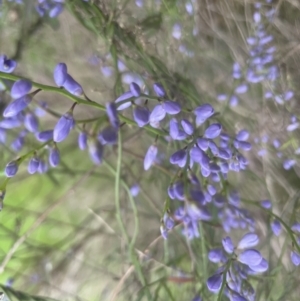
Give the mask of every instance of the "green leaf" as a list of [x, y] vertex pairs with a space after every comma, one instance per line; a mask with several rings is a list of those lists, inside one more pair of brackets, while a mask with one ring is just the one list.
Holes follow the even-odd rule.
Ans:
[[159, 30], [161, 28], [162, 20], [162, 15], [161, 13], [158, 13], [151, 15], [143, 19], [139, 24], [139, 25], [144, 31], [147, 30], [155, 30], [155, 32]]
[[[32, 296], [23, 292], [15, 290], [11, 288], [1, 285], [0, 286], [0, 300], [3, 301], [28, 301], [26, 300], [33, 301], [56, 301], [56, 300], [51, 298], [38, 296]], [[1, 291], [2, 289], [2, 293]]]

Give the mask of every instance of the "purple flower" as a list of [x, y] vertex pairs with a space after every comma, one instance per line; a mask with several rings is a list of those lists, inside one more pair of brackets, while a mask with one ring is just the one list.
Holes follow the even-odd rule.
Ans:
[[238, 261], [239, 261], [244, 264], [250, 266], [255, 266], [260, 264], [263, 258], [259, 251], [258, 251], [254, 249], [248, 249], [239, 254], [238, 257]]
[[25, 109], [31, 101], [32, 99], [33, 98], [28, 95], [26, 95], [12, 101], [6, 108], [3, 113], [3, 116], [7, 118], [16, 116], [19, 113]]
[[230, 301], [249, 301], [241, 295], [235, 291], [230, 291]]
[[38, 170], [38, 169], [40, 162], [39, 158], [37, 156], [33, 156], [30, 160], [28, 166], [28, 168], [27, 169], [29, 174], [33, 174], [37, 172]]
[[226, 257], [222, 249], [213, 249], [209, 251], [208, 256], [209, 261], [213, 262], [214, 263], [218, 263], [224, 261], [224, 258], [226, 261]]
[[232, 153], [230, 149], [228, 148], [219, 148], [219, 152], [218, 156], [223, 159], [226, 160], [230, 159], [232, 157]]
[[278, 139], [274, 139], [273, 144], [274, 148], [278, 149], [281, 145], [280, 141]]
[[179, 129], [179, 126], [177, 120], [174, 118], [173, 117], [170, 121], [169, 128], [171, 138], [175, 140], [183, 140], [185, 139], [187, 135], [183, 131]]
[[300, 223], [297, 223], [293, 224], [293, 226], [291, 228], [292, 231], [300, 233]]
[[249, 266], [250, 269], [256, 273], [254, 274], [258, 273], [262, 273], [266, 271], [267, 271], [269, 266], [267, 261], [263, 258], [261, 262], [257, 265], [254, 266], [250, 265]]
[[53, 73], [55, 83], [58, 87], [62, 87], [64, 84], [67, 78], [68, 73], [67, 72], [67, 67], [65, 63], [58, 63], [55, 68], [54, 71], [54, 75]]
[[111, 145], [116, 143], [118, 138], [118, 133], [116, 129], [110, 126], [108, 126], [102, 131], [98, 137], [98, 139], [102, 145], [108, 144]]
[[24, 138], [25, 134], [21, 132], [21, 134], [12, 142], [11, 147], [15, 152], [20, 152], [24, 145]]
[[214, 293], [218, 293], [220, 291], [222, 284], [222, 274], [216, 274], [208, 278], [206, 285], [207, 283], [207, 286], [208, 290]]
[[212, 141], [210, 139], [208, 143], [209, 147], [209, 148], [214, 156], [219, 156], [219, 149], [215, 143]]
[[182, 201], [184, 200], [184, 186], [183, 182], [179, 180], [180, 181], [177, 181], [172, 185], [173, 189], [174, 198]]
[[261, 206], [266, 209], [270, 209], [272, 206], [272, 204], [270, 200], [264, 200], [260, 202]]
[[221, 102], [226, 101], [228, 96], [225, 94], [220, 94], [217, 96], [217, 100]]
[[203, 104], [195, 109], [194, 112], [196, 116], [196, 123], [197, 125], [201, 125], [203, 123], [210, 117], [214, 114], [214, 108], [209, 104]]
[[93, 141], [89, 141], [88, 145], [88, 149], [89, 153], [91, 159], [94, 164], [99, 165], [102, 163], [103, 155], [103, 146], [96, 140], [91, 140]]
[[232, 108], [233, 107], [237, 106], [239, 102], [239, 100], [237, 96], [235, 95], [233, 95], [230, 97], [229, 104]]
[[284, 99], [285, 101], [289, 101], [294, 95], [294, 92], [292, 91], [286, 91], [284, 94]]
[[245, 94], [243, 93], [247, 92], [248, 88], [247, 84], [243, 83], [245, 84], [242, 84], [236, 87], [235, 92], [235, 93], [240, 94]]
[[0, 55], [0, 71], [2, 72], [9, 73], [13, 72], [17, 65], [17, 64], [14, 60], [6, 59], [8, 58], [4, 55]]
[[40, 132], [39, 132], [35, 134], [36, 139], [41, 142], [46, 142], [53, 139], [53, 130], [48, 130]]
[[284, 159], [283, 166], [285, 170], [290, 170], [296, 163], [296, 161], [292, 159], [286, 159], [285, 161]]
[[299, 266], [300, 264], [300, 256], [297, 252], [293, 251], [292, 251], [290, 255], [292, 262], [295, 266]]
[[118, 129], [120, 124], [117, 111], [116, 104], [111, 102], [106, 104], [106, 112], [109, 119], [111, 125], [115, 128]]
[[170, 158], [170, 162], [171, 164], [175, 164], [182, 168], [186, 165], [187, 159], [187, 151], [185, 149], [181, 149], [172, 154], [172, 156]]
[[55, 18], [62, 12], [63, 8], [63, 4], [59, 3], [55, 4], [50, 10], [49, 13], [49, 17], [51, 18]]
[[212, 196], [216, 194], [217, 191], [215, 187], [214, 186], [209, 184], [207, 187], [207, 189], [210, 195], [212, 195]]
[[182, 121], [181, 119], [181, 124], [183, 128], [183, 129], [187, 135], [192, 135], [194, 131], [194, 127], [192, 123], [185, 119], [183, 119]]
[[222, 244], [224, 249], [228, 254], [232, 254], [234, 250], [234, 246], [230, 237], [226, 236], [228, 237], [226, 237], [223, 239], [222, 240]]
[[175, 115], [179, 113], [181, 111], [181, 107], [180, 104], [174, 101], [170, 101], [168, 100], [163, 103], [163, 107], [166, 112], [167, 113], [171, 115]]
[[239, 64], [240, 63], [235, 62], [233, 65], [233, 70], [232, 74], [233, 78], [237, 79], [241, 78], [242, 74], [241, 73], [241, 68]]
[[139, 194], [140, 190], [140, 188], [138, 184], [134, 184], [130, 189], [131, 194], [134, 198], [135, 197]]
[[134, 119], [140, 128], [148, 124], [149, 122], [150, 113], [148, 109], [149, 108], [144, 107], [136, 106], [133, 111], [133, 115]]
[[78, 145], [80, 149], [81, 150], [85, 150], [87, 146], [87, 136], [86, 132], [80, 132], [80, 133], [78, 137]]
[[286, 130], [290, 132], [296, 130], [298, 128], [299, 128], [300, 123], [298, 122], [294, 122], [296, 123], [293, 123], [287, 126]]
[[25, 116], [24, 121], [24, 125], [26, 129], [30, 132], [34, 133], [38, 131], [39, 123], [37, 117], [32, 113], [27, 113]]
[[49, 158], [49, 162], [52, 167], [57, 167], [60, 162], [60, 153], [57, 147], [55, 147], [50, 150]]
[[133, 97], [133, 95], [131, 91], [127, 91], [116, 99], [115, 102], [116, 103], [122, 102], [126, 100], [129, 100], [129, 101], [123, 103], [117, 107], [117, 110], [123, 110], [131, 106], [132, 103], [129, 99]]
[[74, 127], [75, 123], [72, 112], [67, 112], [61, 117], [55, 126], [53, 132], [53, 140], [58, 143], [59, 142], [61, 142], [66, 139], [70, 132], [73, 127]]
[[137, 83], [133, 82], [130, 85], [130, 90], [133, 96], [135, 97], [139, 97], [141, 95], [141, 91], [140, 87]]
[[259, 12], [257, 10], [255, 13], [254, 11], [253, 18], [253, 19], [255, 23], [260, 23], [261, 21], [261, 16]]
[[150, 114], [149, 120], [151, 125], [154, 124], [155, 124], [164, 119], [166, 115], [166, 112], [161, 104], [159, 104], [155, 106]]
[[174, 227], [175, 223], [173, 219], [171, 218], [169, 214], [165, 213], [163, 219], [164, 224], [167, 230], [171, 230]]
[[113, 75], [114, 71], [114, 69], [112, 67], [108, 66], [100, 66], [100, 69], [104, 77], [108, 78], [109, 77]]
[[148, 170], [153, 164], [155, 162], [158, 151], [157, 146], [155, 145], [151, 145], [148, 149], [145, 156], [144, 161], [144, 170]]
[[243, 249], [250, 248], [255, 246], [259, 243], [259, 239], [257, 235], [258, 234], [252, 233], [248, 233], [244, 235], [240, 241], [237, 247], [239, 249]]
[[204, 151], [208, 150], [209, 144], [209, 140], [208, 140], [204, 138], [198, 138], [197, 140], [197, 144], [201, 150], [202, 149]]
[[276, 236], [279, 236], [281, 232], [282, 229], [281, 224], [278, 220], [274, 220], [271, 224], [271, 228], [273, 232]]
[[241, 132], [240, 130], [236, 136], [236, 139], [240, 141], [247, 141], [249, 137], [249, 132], [246, 130], [241, 130]]
[[181, 33], [182, 27], [179, 23], [175, 23], [173, 26], [172, 35], [175, 39], [179, 40], [181, 37]]
[[163, 87], [160, 83], [154, 83], [153, 87], [154, 91], [158, 97], [164, 97], [166, 93], [165, 92], [164, 88]]
[[234, 144], [238, 150], [239, 148], [246, 151], [247, 151], [251, 150], [252, 146], [249, 142], [243, 141], [239, 141], [235, 140], [234, 143]]
[[40, 174], [43, 174], [47, 172], [48, 170], [48, 166], [46, 162], [42, 160], [41, 159], [39, 164], [38, 171]]
[[29, 93], [32, 87], [32, 83], [30, 81], [21, 79], [21, 80], [16, 81], [13, 85], [11, 89], [11, 97], [15, 99], [20, 98], [24, 96]]
[[221, 124], [217, 123], [213, 123], [215, 124], [211, 124], [205, 131], [205, 132], [204, 136], [209, 139], [213, 139], [219, 136], [222, 130], [222, 128]]
[[197, 163], [201, 163], [202, 158], [204, 154], [202, 150], [201, 149], [197, 147], [192, 147], [194, 148], [191, 148], [190, 152], [190, 156], [193, 161]]
[[83, 95], [83, 90], [80, 84], [73, 79], [68, 73], [66, 76], [65, 82], [64, 80], [63, 86], [68, 92], [76, 96], [80, 96]]
[[8, 163], [5, 168], [5, 173], [6, 177], [14, 177], [16, 174], [18, 170], [18, 165], [16, 161], [12, 161]]

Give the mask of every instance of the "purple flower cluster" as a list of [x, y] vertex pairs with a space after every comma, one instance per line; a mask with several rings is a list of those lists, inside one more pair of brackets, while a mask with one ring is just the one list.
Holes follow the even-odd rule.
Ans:
[[236, 247], [234, 245], [230, 237], [225, 237], [222, 241], [223, 248], [219, 248], [210, 250], [208, 257], [211, 262], [221, 264], [220, 268], [207, 280], [207, 287], [211, 292], [218, 293], [221, 289], [223, 281], [226, 285], [224, 291], [225, 295], [232, 301], [238, 300], [241, 301], [255, 301], [255, 292], [252, 286], [246, 279], [250, 276], [265, 272], [268, 268], [268, 262], [263, 257], [259, 251], [254, 248], [259, 242], [257, 234], [250, 232], [245, 234]]
[[47, 15], [51, 18], [55, 18], [59, 16], [63, 10], [64, 6], [64, 0], [38, 0], [38, 4], [35, 7], [36, 10], [40, 17], [45, 17], [43, 16]]
[[292, 225], [291, 229], [293, 232], [296, 242], [298, 246], [298, 247], [297, 251], [294, 245], [293, 248], [290, 254], [290, 256], [292, 263], [296, 266], [300, 266], [300, 254], [299, 250], [300, 246], [300, 223], [294, 223], [296, 224]]
[[[174, 178], [168, 189], [168, 195], [170, 199], [184, 201], [184, 205], [177, 208], [174, 214], [176, 220], [182, 222], [184, 226], [183, 232], [189, 239], [199, 237], [198, 226], [199, 220], [211, 220], [210, 206], [218, 207], [220, 218], [224, 219], [224, 227], [228, 230], [239, 226], [243, 228], [248, 225], [251, 230], [254, 226], [254, 222], [246, 210], [239, 208], [238, 197], [230, 195], [228, 204], [217, 191], [221, 191], [221, 184], [227, 177], [229, 171], [238, 172], [247, 168], [248, 161], [241, 152], [251, 150], [251, 144], [247, 141], [249, 137], [249, 132], [245, 130], [240, 130], [234, 138], [224, 132], [221, 124], [217, 122], [211, 122], [215, 112], [213, 107], [209, 104], [202, 105], [194, 109], [192, 113], [187, 115], [188, 112], [183, 112], [180, 104], [166, 98], [166, 91], [160, 83], [154, 83], [153, 88], [158, 102], [151, 111], [147, 107], [147, 101], [144, 106], [135, 104], [133, 100], [141, 96], [140, 87], [135, 83], [130, 83], [130, 90], [121, 95], [115, 102], [118, 106], [118, 110], [125, 110], [133, 105], [133, 118], [138, 126], [142, 127], [148, 124], [152, 127], [162, 129], [169, 132], [169, 139], [185, 144], [170, 156], [169, 161], [172, 165], [179, 167], [183, 173], [188, 173], [188, 177], [185, 181], [182, 177]], [[148, 148], [144, 160], [144, 169], [148, 170], [156, 161], [158, 153], [158, 146], [155, 142]], [[207, 184], [202, 187], [198, 178], [206, 179]], [[166, 227], [162, 222], [162, 234], [166, 238]], [[193, 169], [199, 169], [200, 173], [198, 176], [194, 174]], [[184, 113], [188, 116], [181, 119], [177, 116]], [[165, 117], [170, 115], [170, 121], [165, 123]], [[201, 135], [198, 128], [203, 128]], [[214, 184], [209, 184], [208, 180]]]

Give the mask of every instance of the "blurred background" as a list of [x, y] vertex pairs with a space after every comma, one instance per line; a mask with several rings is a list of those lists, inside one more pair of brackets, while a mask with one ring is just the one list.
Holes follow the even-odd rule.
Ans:
[[[270, 228], [270, 217], [246, 200], [257, 202], [270, 198], [273, 203], [273, 211], [289, 224], [299, 220], [299, 167], [296, 163], [291, 170], [285, 170], [272, 143], [274, 139], [280, 139], [283, 158], [291, 158], [299, 147], [299, 133], [285, 131], [292, 114], [299, 116], [300, 46], [300, 1], [294, 0], [263, 1], [263, 9], [274, 9], [273, 21], [266, 23], [266, 29], [272, 36], [276, 51], [274, 61], [279, 69], [278, 89], [294, 91], [294, 99], [285, 106], [264, 97], [269, 87], [265, 82], [249, 86], [248, 92], [239, 96], [238, 104], [222, 99], [221, 94], [231, 95], [236, 83], [232, 75], [232, 66], [236, 62], [245, 69], [249, 60], [249, 46], [246, 39], [256, 31], [253, 16], [255, 2], [248, 0], [204, 0], [186, 1], [164, 0], [120, 0], [98, 1], [64, 0], [62, 12], [55, 18], [47, 16], [40, 17], [36, 10], [37, 0], [3, 1], [0, 7], [0, 53], [16, 60], [18, 64], [15, 74], [29, 78], [36, 82], [54, 86], [53, 71], [58, 62], [67, 63], [69, 73], [80, 83], [89, 98], [101, 104], [113, 101], [127, 89], [133, 79], [147, 91], [153, 82], [161, 81], [167, 86], [172, 97], [189, 110], [203, 103], [212, 103], [225, 130], [233, 134], [244, 128], [250, 131], [253, 147], [247, 157], [250, 163], [247, 171], [229, 176], [230, 187], [238, 190], [257, 222], [257, 232], [262, 239], [261, 248], [270, 265], [268, 273], [255, 278], [254, 283], [257, 293], [257, 300], [299, 300], [299, 272], [290, 263], [288, 251], [291, 243], [287, 236], [273, 237]], [[145, 173], [143, 166], [144, 154], [156, 137], [128, 124], [122, 134], [122, 164], [118, 165], [117, 146], [106, 148], [104, 165], [94, 167], [86, 152], [82, 152], [77, 145], [78, 132], [74, 131], [60, 146], [63, 162], [55, 169], [51, 169], [45, 174], [28, 175], [26, 166], [20, 168], [18, 175], [9, 182], [3, 208], [0, 214], [0, 281], [11, 300], [31, 300], [29, 294], [64, 300], [149, 300], [147, 293], [151, 292], [152, 300], [191, 300], [200, 291], [204, 300], [218, 300], [205, 290], [206, 279], [216, 268], [207, 261], [207, 250], [219, 244], [224, 232], [221, 227], [204, 224], [200, 226], [203, 239], [189, 241], [182, 236], [180, 227], [175, 227], [167, 240], [162, 239], [159, 229], [168, 187], [172, 174], [170, 164], [163, 160], [173, 153], [172, 144], [166, 143], [159, 159], [161, 163]], [[42, 91], [36, 97], [39, 101], [47, 103], [49, 109], [61, 115], [73, 105], [69, 99], [54, 93]], [[74, 114], [76, 120], [92, 119], [104, 115], [98, 109], [81, 105], [76, 107]], [[0, 144], [0, 170], [16, 156], [8, 145]], [[41, 130], [52, 129], [58, 119], [54, 115], [47, 113], [41, 117]], [[116, 175], [119, 169], [120, 191], [116, 193]], [[236, 231], [231, 237], [237, 242], [242, 232]], [[132, 192], [132, 198], [127, 192], [138, 185], [139, 193]], [[27, 151], [36, 145], [28, 140], [26, 146]], [[0, 91], [0, 100], [4, 103], [9, 100]], [[16, 135], [13, 130], [8, 138], [11, 143]], [[120, 217], [126, 227], [121, 230], [119, 222]], [[119, 198], [120, 208], [116, 207], [116, 194]], [[131, 112], [124, 113], [131, 118]], [[0, 179], [4, 182], [4, 172]]]

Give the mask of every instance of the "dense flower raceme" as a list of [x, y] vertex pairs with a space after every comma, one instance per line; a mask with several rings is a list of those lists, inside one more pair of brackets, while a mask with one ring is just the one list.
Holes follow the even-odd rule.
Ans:
[[[168, 93], [160, 83], [154, 83], [153, 88], [154, 96], [139, 83], [130, 81], [128, 91], [118, 97], [115, 101], [106, 103], [106, 117], [100, 120], [96, 129], [92, 131], [86, 126], [76, 125], [73, 113], [76, 102], [70, 110], [60, 116], [54, 128], [39, 130], [39, 112], [32, 109], [32, 82], [20, 79], [12, 86], [10, 95], [13, 99], [4, 111], [4, 119], [0, 121], [0, 141], [5, 143], [5, 132], [11, 128], [21, 128], [18, 136], [11, 146], [16, 153], [24, 147], [24, 141], [33, 134], [38, 141], [44, 144], [41, 149], [37, 149], [26, 156], [28, 174], [45, 173], [49, 167], [57, 167], [62, 159], [58, 146], [68, 138], [71, 131], [75, 126], [79, 129], [78, 146], [82, 151], [87, 150], [93, 163], [99, 166], [103, 161], [104, 149], [118, 142], [118, 132], [121, 127], [119, 117], [120, 111], [131, 111], [133, 120], [140, 127], [159, 129], [166, 136], [159, 138], [168, 141], [176, 141], [177, 149], [171, 152], [167, 161], [177, 171], [167, 190], [168, 200], [173, 200], [172, 206], [164, 211], [160, 228], [162, 236], [166, 239], [169, 231], [173, 229], [176, 223], [180, 223], [183, 235], [190, 239], [200, 237], [199, 222], [215, 221], [220, 224], [227, 234], [233, 229], [243, 229], [251, 232], [245, 235], [236, 248], [229, 237], [223, 238], [223, 249], [214, 249], [209, 252], [209, 260], [222, 265], [215, 274], [206, 281], [209, 290], [216, 293], [220, 291], [223, 281], [227, 282], [223, 293], [231, 300], [255, 300], [255, 291], [246, 279], [252, 275], [266, 271], [269, 265], [259, 252], [254, 248], [258, 242], [257, 234], [252, 233], [255, 229], [255, 222], [248, 210], [242, 208], [239, 193], [229, 190], [226, 183], [229, 171], [239, 172], [247, 168], [248, 161], [243, 153], [251, 150], [252, 146], [248, 141], [250, 134], [246, 129], [239, 130], [236, 135], [229, 135], [215, 117], [215, 109], [209, 104], [203, 104], [189, 111], [181, 107], [180, 103], [168, 98]], [[54, 69], [54, 82], [75, 96], [84, 96], [82, 87], [68, 73], [67, 66], [60, 62]], [[154, 164], [158, 164], [159, 154], [164, 152], [158, 137], [147, 149], [144, 160], [144, 169], [149, 170]], [[5, 169], [6, 177], [12, 177], [16, 175], [22, 160], [15, 160], [8, 163]], [[277, 237], [281, 232], [281, 223], [274, 218], [271, 222], [271, 229]], [[300, 265], [300, 256], [297, 249], [292, 249], [290, 257], [294, 265]], [[139, 192], [138, 184], [131, 187], [131, 196], [136, 197]], [[235, 92], [243, 93], [248, 89], [241, 85]], [[273, 141], [274, 149], [280, 148], [280, 141]], [[265, 208], [272, 207], [266, 201], [261, 205]], [[46, 147], [48, 152], [42, 150]]]
[[[59, 16], [62, 12], [64, 8], [64, 6], [65, 0], [36, 0], [37, 4], [35, 5], [35, 9], [41, 18], [42, 17], [46, 16], [46, 15], [51, 18], [55, 18]], [[8, 0], [9, 2], [13, 2], [17, 4], [22, 4], [23, 6], [26, 2], [26, 0], [24, 4], [24, 0]], [[89, 0], [82, 0], [86, 2]], [[1, 6], [1, 0], [0, 2], [0, 8]]]
[[255, 292], [252, 286], [246, 279], [250, 276], [265, 272], [268, 268], [268, 262], [263, 257], [258, 250], [254, 248], [260, 242], [257, 234], [250, 232], [245, 234], [236, 247], [229, 236], [223, 238], [222, 243], [223, 248], [219, 248], [210, 250], [208, 256], [209, 260], [214, 263], [220, 263], [221, 267], [207, 280], [207, 288], [214, 293], [218, 293], [221, 289], [223, 281], [226, 283], [224, 292], [231, 301], [238, 300], [255, 301]]

